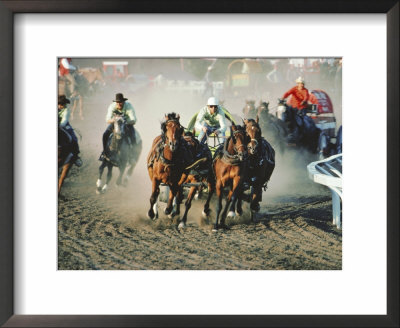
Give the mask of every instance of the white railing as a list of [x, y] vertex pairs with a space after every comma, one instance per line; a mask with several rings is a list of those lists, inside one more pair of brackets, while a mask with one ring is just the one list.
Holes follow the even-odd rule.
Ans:
[[307, 167], [310, 179], [317, 183], [322, 184], [326, 186], [331, 190], [332, 196], [333, 224], [337, 226], [340, 229], [342, 225], [341, 222], [341, 210], [342, 188], [342, 154], [337, 154], [323, 160], [310, 163]]

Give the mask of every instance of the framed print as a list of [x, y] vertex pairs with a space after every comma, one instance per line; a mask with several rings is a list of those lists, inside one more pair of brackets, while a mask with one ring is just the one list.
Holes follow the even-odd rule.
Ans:
[[[331, 326], [398, 326], [398, 204], [398, 138], [395, 133], [398, 129], [398, 21], [399, 5], [397, 1], [340, 4], [334, 1], [306, 3], [300, 9], [297, 1], [260, 3], [204, 4], [189, 8], [178, 2], [167, 5], [157, 1], [148, 3], [99, 1], [88, 4], [65, 1], [1, 1], [1, 62], [4, 66], [0, 94], [4, 116], [1, 141], [5, 154], [1, 159], [3, 218], [1, 222], [1, 323], [5, 326], [161, 326], [166, 324], [181, 326]], [[227, 220], [227, 225], [193, 219], [193, 212], [201, 210], [211, 183], [190, 211], [186, 228], [176, 219], [169, 221], [160, 208], [158, 221], [150, 221], [156, 208], [149, 204], [151, 185], [147, 170], [155, 172], [154, 162], [160, 160], [167, 168], [176, 165], [164, 150], [180, 146], [182, 167], [193, 169], [189, 155], [190, 144], [175, 144], [174, 138], [185, 129], [202, 141], [201, 129], [205, 136], [214, 125], [219, 135], [230, 134], [239, 162], [252, 150], [249, 134], [235, 125], [249, 124], [251, 100], [277, 110], [276, 98], [288, 98], [285, 92], [296, 83], [308, 87], [315, 100], [291, 106], [298, 109], [307, 103], [310, 112], [302, 116], [295, 111], [289, 129], [293, 130], [298, 116], [315, 124], [330, 123], [328, 114], [322, 122], [316, 121], [319, 106], [328, 108], [327, 99], [333, 102], [335, 123], [344, 123], [343, 227], [332, 226], [331, 193], [322, 187], [319, 195], [306, 194], [313, 182], [307, 177], [300, 184], [301, 204], [287, 190], [293, 176], [283, 167], [290, 161], [279, 155], [259, 212], [254, 208], [252, 213], [266, 213], [266, 219], [255, 214], [256, 224], [243, 217], [239, 221]], [[58, 196], [56, 185], [55, 141], [63, 138], [54, 134], [55, 116], [50, 110], [58, 97], [58, 122], [64, 122], [63, 109], [70, 109], [69, 118], [81, 150], [69, 150], [74, 162]], [[105, 162], [122, 164], [124, 157], [112, 157], [139, 144], [143, 147], [127, 188], [119, 189], [98, 174], [98, 167]], [[274, 89], [283, 62], [287, 74], [290, 67], [299, 68], [290, 80], [294, 84]], [[203, 106], [210, 111], [208, 121], [199, 128], [196, 115]], [[107, 144], [110, 134], [103, 134], [109, 124], [134, 124], [133, 134], [122, 125], [113, 125], [111, 144]], [[160, 131], [165, 141], [163, 151], [155, 141], [155, 155], [146, 157]], [[215, 108], [224, 112], [228, 124], [212, 121]], [[317, 80], [323, 67], [331, 68], [330, 80]], [[134, 108], [116, 120], [119, 105], [124, 109], [130, 102]], [[119, 126], [127, 138], [126, 147], [117, 140]], [[301, 242], [293, 243], [293, 226], [299, 229]], [[112, 179], [123, 185], [127, 180], [118, 180], [116, 167]], [[249, 111], [242, 111], [245, 99], [250, 101]], [[284, 202], [272, 199], [279, 191]], [[243, 206], [245, 210], [258, 204], [251, 202]], [[166, 200], [169, 191], [159, 188]], [[217, 213], [218, 207], [212, 202], [211, 210]], [[135, 161], [135, 156], [127, 155], [127, 161]], [[337, 146], [337, 126], [333, 131]], [[273, 162], [266, 154], [263, 160]]]

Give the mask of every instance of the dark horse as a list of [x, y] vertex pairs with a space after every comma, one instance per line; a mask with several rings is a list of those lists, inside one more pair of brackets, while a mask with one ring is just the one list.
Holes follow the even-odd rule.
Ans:
[[170, 190], [167, 206], [163, 213], [170, 215], [173, 208], [173, 200], [177, 195], [179, 188], [179, 182], [182, 176], [185, 166], [189, 164], [187, 159], [188, 157], [187, 151], [182, 137], [184, 130], [179, 121], [180, 116], [174, 113], [171, 113], [165, 116], [165, 121], [161, 124], [162, 134], [154, 139], [152, 147], [147, 158], [147, 166], [150, 179], [152, 182], [152, 191], [150, 199], [150, 208], [147, 215], [151, 220], [155, 217], [154, 206], [156, 203], [160, 190], [159, 185], [163, 183], [169, 186]]
[[73, 157], [73, 150], [72, 139], [70, 135], [63, 129], [59, 127], [58, 130], [58, 168], [60, 172], [58, 183], [58, 194], [60, 194], [61, 188], [64, 181], [73, 163], [72, 161]]
[[[96, 193], [100, 194], [105, 192], [112, 177], [112, 172], [113, 166], [119, 167], [119, 175], [116, 182], [117, 185], [122, 185], [126, 186], [131, 175], [136, 165], [142, 149], [142, 142], [137, 131], [135, 131], [136, 137], [136, 143], [130, 146], [128, 138], [126, 135], [126, 120], [121, 116], [116, 116], [114, 123], [113, 133], [110, 136], [107, 144], [110, 154], [110, 158], [105, 155], [99, 168], [99, 176], [96, 184], [97, 188]], [[108, 170], [106, 182], [103, 186], [101, 178], [106, 166]], [[129, 168], [123, 181], [122, 178], [128, 165]]]
[[180, 189], [178, 193], [177, 207], [176, 214], [179, 214], [179, 207], [183, 193], [182, 187], [185, 186], [190, 187], [188, 195], [185, 204], [185, 211], [178, 228], [185, 228], [189, 209], [191, 208], [191, 204], [196, 192], [202, 189], [206, 186], [208, 187], [208, 195], [202, 213], [205, 218], [210, 214], [209, 204], [215, 189], [215, 179], [212, 167], [212, 155], [210, 150], [207, 145], [200, 143], [199, 140], [194, 137], [192, 133], [186, 132], [184, 138], [186, 143], [186, 148], [190, 151], [194, 161], [194, 163], [188, 167], [186, 167], [179, 182]]
[[262, 199], [262, 188], [266, 189], [268, 181], [269, 181], [275, 167], [275, 152], [271, 145], [262, 136], [261, 129], [258, 123], [260, 118], [255, 119], [244, 120], [248, 145], [248, 167], [246, 181], [251, 189], [251, 193], [250, 208], [252, 212], [258, 212], [260, 208], [259, 204]]
[[257, 117], [260, 119], [258, 123], [261, 129], [262, 133], [269, 142], [277, 148], [279, 149], [280, 153], [283, 153], [285, 148], [288, 132], [286, 124], [275, 116], [269, 112], [269, 103], [262, 100], [257, 108], [257, 115], [254, 117], [249, 117], [253, 119]]
[[[216, 192], [218, 199], [216, 210], [216, 217], [213, 229], [214, 232], [221, 228], [226, 228], [225, 223], [226, 214], [229, 217], [235, 217], [235, 206], [237, 199], [241, 197], [242, 185], [246, 171], [247, 159], [247, 151], [245, 129], [241, 126], [232, 124], [231, 129], [231, 137], [225, 140], [223, 148], [218, 149], [214, 156], [213, 168], [216, 179]], [[218, 223], [222, 208], [223, 191], [225, 187], [231, 187], [227, 197], [227, 201], [222, 215], [220, 225]], [[237, 207], [237, 212], [241, 215], [242, 209]], [[227, 214], [229, 207], [229, 213]]]
[[282, 101], [279, 103], [284, 105], [284, 110], [282, 114], [282, 119], [287, 125], [290, 132], [288, 136], [287, 141], [288, 146], [294, 147], [298, 149], [305, 149], [311, 153], [316, 154], [320, 147], [320, 139], [321, 131], [315, 124], [312, 118], [306, 115], [308, 109], [304, 109], [300, 111], [287, 105]]

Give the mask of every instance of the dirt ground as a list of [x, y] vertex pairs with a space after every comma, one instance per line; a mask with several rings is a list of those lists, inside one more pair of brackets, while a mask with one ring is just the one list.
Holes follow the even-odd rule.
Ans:
[[[85, 99], [82, 121], [75, 112], [71, 123], [81, 137], [80, 144], [84, 164], [80, 169], [74, 166], [64, 184], [58, 203], [58, 269], [63, 270], [222, 270], [340, 270], [342, 266], [342, 232], [332, 225], [332, 204], [329, 190], [312, 182], [308, 177], [306, 166], [308, 162], [295, 154], [287, 153], [277, 156], [277, 163], [268, 188], [264, 193], [262, 207], [257, 224], [250, 221], [248, 204], [244, 205], [245, 215], [226, 222], [231, 229], [215, 233], [211, 232], [213, 216], [208, 221], [201, 217], [202, 200], [195, 201], [189, 213], [187, 228], [182, 232], [177, 229], [178, 219], [170, 220], [162, 212], [164, 204], [160, 204], [160, 218], [154, 222], [145, 217], [149, 206], [150, 182], [147, 174], [145, 160], [152, 140], [160, 131], [159, 125], [164, 114], [173, 111], [180, 113], [182, 125], [189, 121], [190, 117], [204, 105], [204, 99], [191, 95], [168, 95], [162, 91], [152, 94], [129, 90], [108, 90], [100, 96]], [[106, 127], [105, 118], [106, 110], [117, 92], [121, 91], [134, 104], [138, 118], [137, 128], [143, 138], [143, 152], [127, 187], [116, 187], [115, 182], [118, 169], [114, 169], [113, 180], [107, 193], [99, 195], [95, 193], [101, 147], [101, 136]], [[228, 100], [224, 103], [231, 112], [239, 114], [243, 103]], [[215, 207], [212, 203], [213, 215]]]

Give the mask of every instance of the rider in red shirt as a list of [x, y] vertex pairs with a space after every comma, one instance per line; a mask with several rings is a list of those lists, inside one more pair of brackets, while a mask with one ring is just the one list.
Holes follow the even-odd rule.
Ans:
[[309, 99], [309, 94], [308, 90], [304, 86], [304, 79], [300, 77], [296, 80], [297, 85], [289, 90], [283, 95], [282, 99], [289, 98], [287, 97], [291, 96], [287, 103], [290, 106], [297, 109], [301, 110], [307, 107], [307, 102]]
[[297, 86], [293, 87], [284, 94], [282, 98], [284, 99], [290, 97], [287, 103], [287, 108], [285, 112], [285, 121], [289, 123], [288, 127], [290, 131], [290, 133], [288, 137], [288, 141], [291, 142], [296, 143], [300, 137], [300, 133], [298, 125], [296, 122], [296, 117], [299, 113], [300, 115], [305, 113], [304, 109], [307, 107], [307, 102], [310, 98], [308, 91], [304, 86], [305, 83], [303, 78], [299, 76], [296, 80]]

